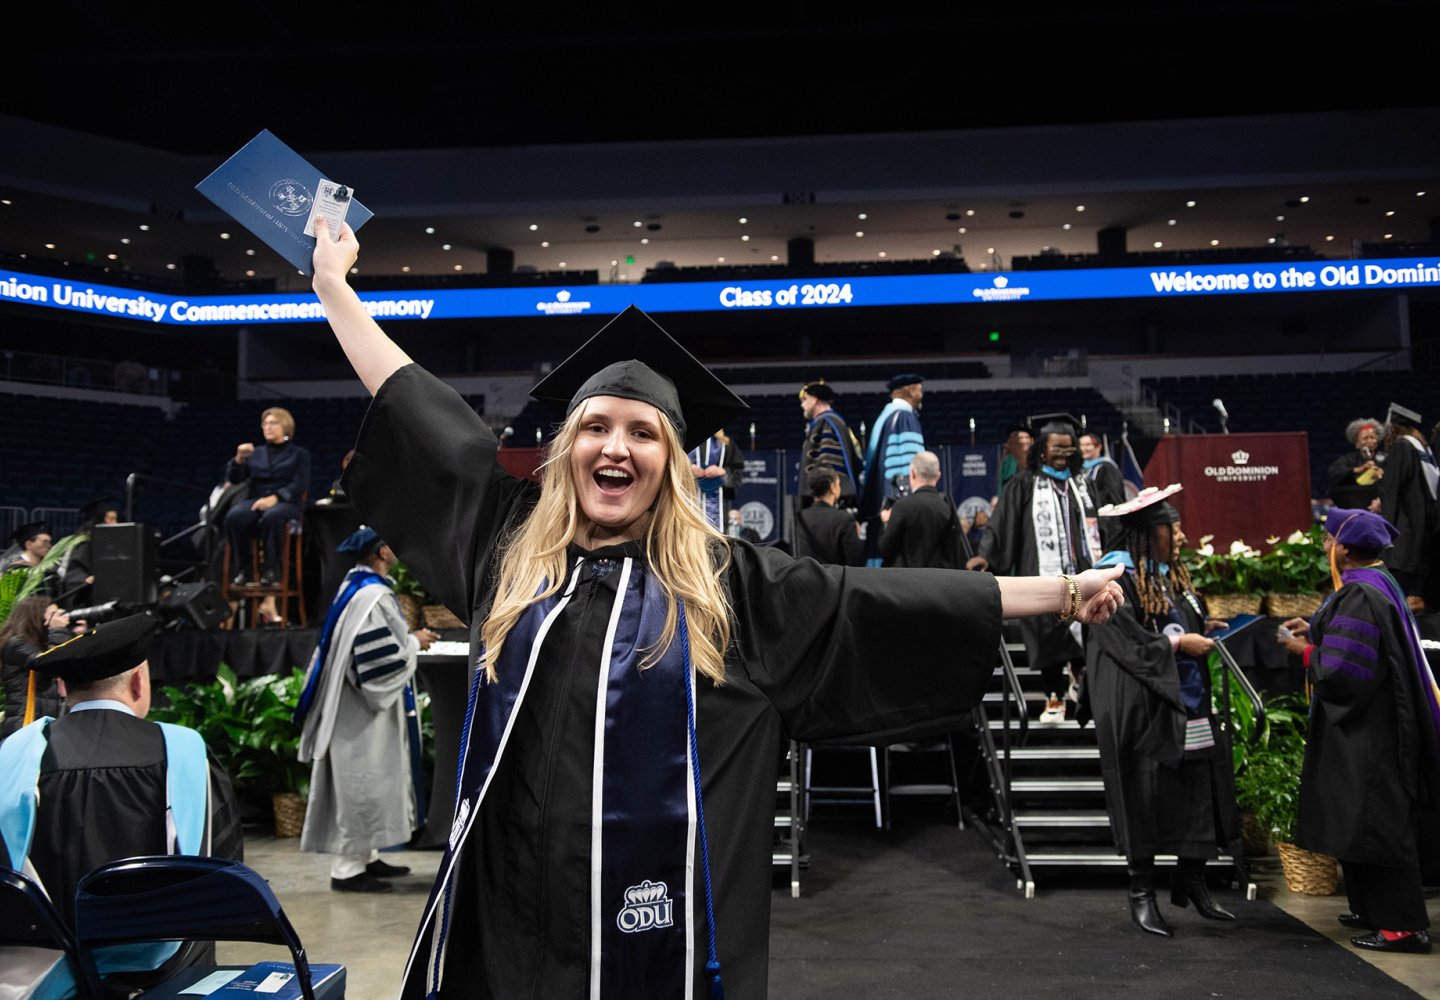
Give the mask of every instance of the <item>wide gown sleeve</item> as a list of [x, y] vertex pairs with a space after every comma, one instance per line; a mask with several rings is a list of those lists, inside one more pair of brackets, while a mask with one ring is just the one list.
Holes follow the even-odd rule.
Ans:
[[466, 620], [484, 597], [482, 575], [516, 505], [530, 496], [534, 487], [507, 474], [496, 460], [498, 443], [488, 427], [455, 390], [413, 363], [394, 372], [381, 387], [369, 407], [357, 441], [355, 454], [341, 481], [361, 514], [432, 594], [456, 615]]
[[868, 569], [824, 565], [812, 559], [794, 560], [774, 550], [740, 543], [731, 546], [730, 584], [735, 618], [735, 655], [731, 659], [776, 707], [792, 737], [804, 740], [840, 738], [882, 743], [888, 736], [924, 728], [929, 724], [948, 727], [982, 700], [998, 660], [1001, 619], [1000, 593], [994, 578], [985, 573], [931, 569]]
[[1392, 669], [1391, 652], [1402, 647], [1405, 638], [1395, 632], [1378, 593], [1361, 585], [1342, 588], [1325, 608], [1318, 623], [1318, 646], [1311, 651], [1310, 670], [1316, 697], [1324, 700], [1328, 718], [1340, 726], [1364, 715], [1379, 691], [1387, 690]]

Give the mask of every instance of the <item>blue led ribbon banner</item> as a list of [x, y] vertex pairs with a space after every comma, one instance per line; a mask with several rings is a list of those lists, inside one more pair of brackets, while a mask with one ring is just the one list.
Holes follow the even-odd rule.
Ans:
[[[1389, 259], [1272, 264], [1126, 268], [785, 280], [364, 292], [360, 297], [375, 318], [382, 321], [537, 316], [614, 315], [633, 303], [649, 313], [686, 312], [743, 312], [1127, 298], [1183, 298], [1200, 296], [1381, 290], [1440, 287], [1440, 260]], [[227, 296], [174, 296], [0, 270], [0, 304], [12, 303], [178, 326], [243, 325], [324, 321], [323, 313], [313, 293]]]

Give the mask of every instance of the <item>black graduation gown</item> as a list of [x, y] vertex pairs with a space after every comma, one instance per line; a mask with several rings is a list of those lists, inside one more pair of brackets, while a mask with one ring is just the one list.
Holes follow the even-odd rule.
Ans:
[[839, 565], [862, 566], [865, 561], [863, 546], [856, 530], [857, 521], [852, 512], [824, 503], [817, 503], [796, 512], [795, 551], [797, 556], [809, 556], [821, 562]]
[[[68, 923], [72, 916], [75, 887], [81, 877], [100, 864], [126, 857], [166, 853], [166, 753], [161, 727], [121, 711], [98, 709], [70, 713], [49, 725], [38, 788], [39, 802], [30, 859], [55, 904]], [[213, 856], [243, 858], [243, 834], [238, 809], [228, 775], [211, 761], [211, 795], [210, 832]]]
[[[1302, 774], [1296, 841], [1299, 846], [1347, 861], [1399, 869], [1419, 868], [1418, 821], [1423, 806], [1440, 798], [1440, 784], [1433, 735], [1398, 611], [1378, 590], [1362, 582], [1344, 584], [1312, 619], [1310, 672], [1313, 688], [1305, 761]], [[1327, 635], [1339, 640], [1351, 662], [1371, 669], [1366, 678], [1334, 661], [1324, 648]], [[1374, 650], [1374, 659], [1357, 650], [1360, 645]]]
[[879, 539], [879, 547], [884, 567], [928, 567], [963, 569], [970, 555], [969, 544], [961, 528], [953, 501], [934, 486], [926, 486], [897, 501]]
[[1436, 523], [1435, 503], [1430, 496], [1419, 454], [1412, 445], [1398, 439], [1385, 451], [1384, 475], [1379, 484], [1382, 516], [1398, 529], [1399, 536], [1385, 555], [1386, 564], [1392, 571], [1421, 576], [1427, 571], [1431, 542], [1431, 535]]
[[[731, 539], [725, 578], [735, 616], [723, 687], [701, 679], [696, 686], [696, 722], [716, 915], [716, 935], [727, 995], [733, 999], [766, 996], [775, 772], [784, 737], [887, 743], [955, 729], [987, 688], [1000, 635], [999, 587], [987, 575], [934, 570], [872, 570], [835, 567]], [[588, 996], [590, 824], [594, 717], [600, 646], [620, 574], [593, 572], [593, 561], [639, 551], [634, 545], [590, 552], [575, 595], [548, 634], [528, 692], [513, 721], [511, 739], [462, 855], [441, 991], [445, 998], [578, 998]], [[469, 612], [473, 651], [492, 586], [494, 546], [512, 517], [524, 517], [535, 488], [510, 478], [495, 462], [495, 439], [466, 403], [445, 385], [412, 364], [391, 375], [371, 405], [344, 484], [366, 518], [445, 606]], [[696, 996], [705, 996], [704, 947], [696, 948]]]
[[[9, 735], [23, 726], [29, 684], [30, 671], [27, 664], [31, 655], [71, 638], [71, 633], [64, 629], [51, 629], [44, 647], [40, 646], [21, 635], [11, 636], [0, 649], [0, 677], [3, 677], [5, 716], [0, 722], [0, 739]], [[34, 717], [58, 717], [64, 708], [55, 677], [41, 674], [37, 676]]]
[[[1231, 746], [1227, 735], [1212, 724], [1216, 746], [1199, 754], [1184, 755], [1186, 714], [1182, 703], [1177, 669], [1169, 638], [1142, 623], [1137, 593], [1130, 573], [1121, 578], [1126, 605], [1105, 627], [1086, 629], [1086, 699], [1095, 721], [1108, 812], [1117, 847], [1131, 862], [1165, 853], [1192, 858], [1212, 857], [1217, 846], [1227, 847], [1233, 857], [1240, 857], [1240, 821], [1235, 796]], [[1182, 597], [1176, 605], [1187, 630], [1204, 633], [1204, 614]], [[1203, 669], [1208, 706], [1210, 679]]]
[[[1039, 573], [1039, 559], [1033, 527], [1031, 505], [1039, 473], [1024, 470], [1007, 481], [980, 543], [977, 554], [986, 559], [992, 572], [998, 575], [1033, 575]], [[1058, 622], [1053, 614], [1020, 619], [1018, 623], [1026, 649], [1028, 666], [1038, 668], [1082, 660], [1083, 655], [1067, 624]], [[1069, 534], [1074, 550], [1077, 572], [1090, 567], [1091, 563], [1085, 541], [1085, 519], [1096, 516], [1093, 506], [1083, 511], [1072, 495], [1069, 511]]]

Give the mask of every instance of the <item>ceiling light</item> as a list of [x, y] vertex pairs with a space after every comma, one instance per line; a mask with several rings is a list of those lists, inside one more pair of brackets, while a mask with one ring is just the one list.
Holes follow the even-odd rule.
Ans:
[[113, 261], [118, 260], [118, 255], [113, 253], [107, 255], [107, 259]]
[[1070, 231], [1072, 228], [1072, 224], [1068, 223], [1064, 223], [1062, 227], [1063, 231]]
[[612, 259], [610, 263], [611, 267], [618, 267], [618, 259]]
[[166, 266], [167, 270], [172, 270], [170, 271], [176, 270], [177, 266], [175, 263], [167, 263]]
[[1325, 242], [1333, 242], [1335, 238], [1333, 235], [1326, 235], [1324, 238]]
[[52, 250], [56, 249], [56, 245], [52, 243], [47, 243], [43, 245], [47, 248], [45, 249]]
[[747, 234], [740, 237], [741, 241], [747, 242], [750, 240], [750, 236]]
[[1286, 219], [1284, 215], [1277, 215], [1275, 221], [1282, 222]]
[[454, 270], [458, 272], [463, 270], [463, 265], [459, 264], [455, 264], [453, 267]]
[[220, 232], [219, 237], [223, 240], [227, 240], [231, 238], [231, 234], [227, 232]]
[[1383, 239], [1388, 240], [1393, 239], [1393, 233], [1387, 233], [1383, 235]]
[[1196, 200], [1187, 200], [1185, 204], [1187, 208], [1191, 208], [1196, 207]]
[[642, 238], [639, 242], [643, 245], [648, 245], [650, 239], [646, 238]]
[[1156, 241], [1152, 244], [1155, 249], [1163, 248], [1163, 241]]
[[1075, 210], [1078, 212], [1083, 212], [1086, 210], [1086, 206], [1082, 204], [1076, 206]]
[[857, 218], [862, 221], [867, 220], [868, 214], [863, 212], [858, 214]]
[[643, 226], [643, 222], [639, 220], [633, 221], [633, 227], [637, 228], [641, 228]]
[[738, 220], [739, 224], [748, 224], [748, 217], [740, 217]]
[[717, 263], [722, 263], [726, 262], [726, 258], [723, 256], [717, 257]]
[[424, 232], [428, 235], [433, 235], [436, 231], [434, 227], [426, 227]]
[[6, 206], [10, 206], [14, 203], [9, 199], [0, 199], [0, 203]]
[[1385, 217], [1393, 217], [1396, 213], [1392, 210], [1385, 212]]
[[855, 237], [859, 238], [863, 238], [865, 235], [863, 231], [855, 231]]
[[[1426, 194], [1426, 192], [1422, 190], [1416, 192], [1416, 197], [1424, 197]], [[5, 203], [8, 204], [8, 202]]]
[[881, 251], [878, 253], [878, 257], [883, 258], [887, 257], [887, 253], [885, 251]]
[[1273, 236], [1267, 239], [1267, 244], [1272, 245], [1276, 244], [1276, 238]]
[[992, 247], [987, 247], [986, 253], [992, 255], [996, 253], [995, 249], [992, 245]]
[[352, 267], [349, 273], [354, 274], [358, 274], [358, 267]]
[[560, 261], [558, 264], [559, 267], [563, 269], [568, 266], [566, 261]]
[[967, 227], [961, 227], [956, 230], [960, 234], [967, 234]]
[[122, 237], [119, 241], [124, 245], [128, 245], [131, 243], [131, 239], [128, 237]]
[[543, 248], [550, 248], [550, 241], [542, 241], [541, 246]]
[[1300, 203], [1305, 204], [1310, 200], [1308, 196], [1301, 196], [1299, 199]]
[[405, 265], [401, 267], [402, 273], [410, 273], [410, 266]]
[[966, 217], [972, 217], [975, 215], [975, 211], [972, 209], [970, 209], [965, 212]]
[[940, 249], [935, 249], [931, 251], [932, 257], [938, 257], [941, 253]]
[[442, 244], [442, 250], [449, 251], [453, 248], [451, 244], [445, 243], [447, 244]]
[[529, 230], [533, 232], [538, 230], [538, 224], [529, 224]]
[[1177, 220], [1173, 219], [1167, 220], [1167, 225], [1172, 226], [1177, 225]]
[[1217, 239], [1212, 239], [1209, 244], [1213, 247], [1218, 246], [1220, 241]]
[[138, 227], [140, 231], [149, 231], [151, 227], [147, 224], [140, 224]]
[[249, 269], [245, 272], [247, 277], [255, 277], [256, 273], [253, 269]]

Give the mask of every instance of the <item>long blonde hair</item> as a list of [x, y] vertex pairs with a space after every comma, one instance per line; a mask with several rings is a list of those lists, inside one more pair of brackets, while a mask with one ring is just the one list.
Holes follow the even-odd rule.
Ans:
[[[728, 540], [701, 515], [695, 478], [682, 442], [667, 417], [658, 419], [667, 449], [666, 464], [644, 536], [644, 546], [651, 573], [667, 598], [665, 625], [657, 643], [646, 650], [641, 670], [657, 662], [678, 636], [678, 598], [685, 603], [691, 658], [695, 669], [718, 685], [724, 682], [724, 654], [730, 642], [731, 607], [720, 578], [729, 560]], [[541, 472], [541, 492], [534, 510], [503, 544], [494, 603], [480, 633], [485, 653], [482, 665], [492, 683], [496, 679], [495, 666], [510, 630], [528, 607], [557, 593], [569, 575], [564, 552], [580, 530], [580, 513], [570, 458], [585, 409], [580, 406], [567, 418], [553, 440]]]

